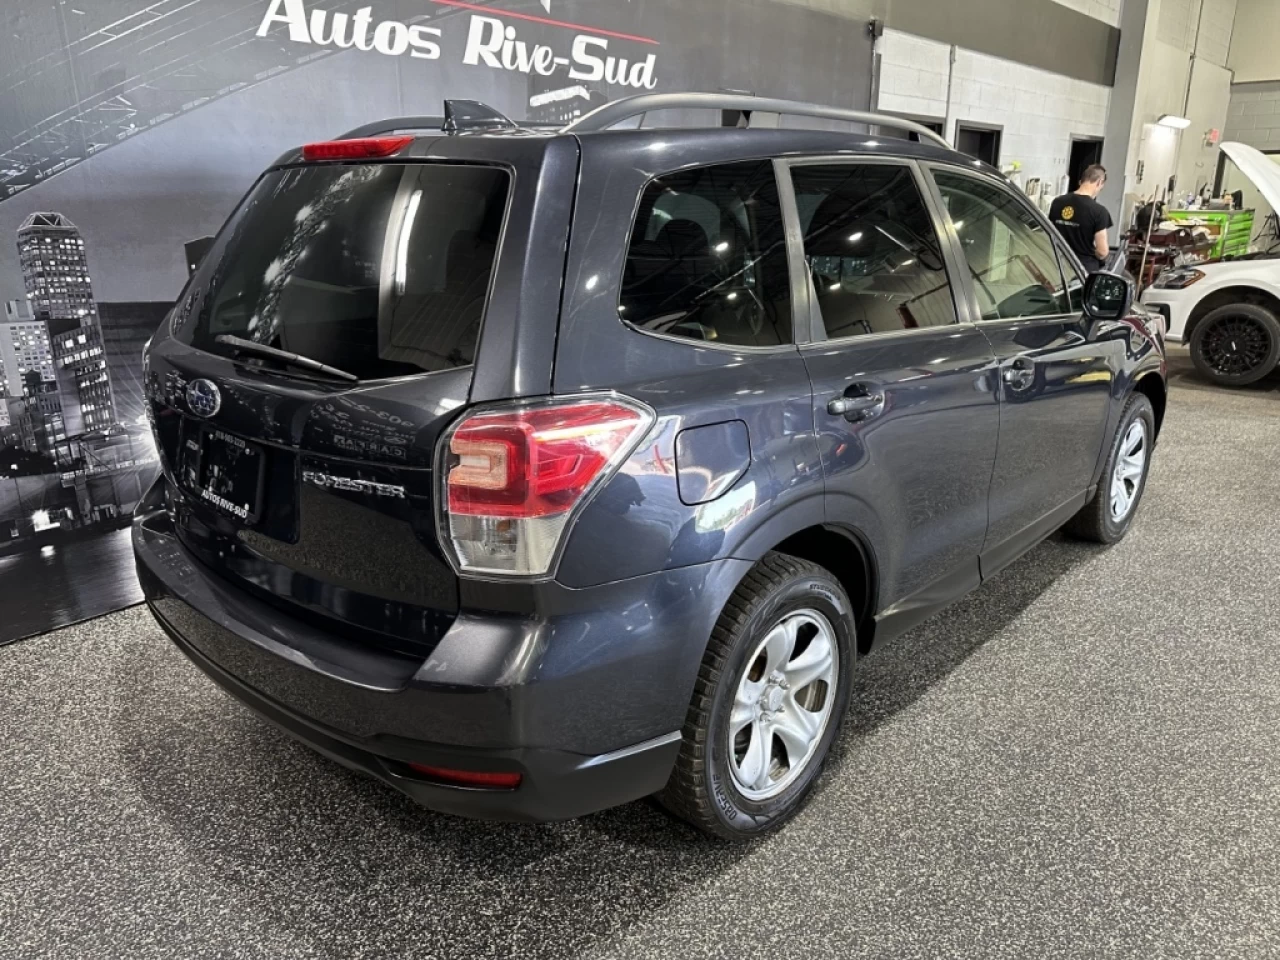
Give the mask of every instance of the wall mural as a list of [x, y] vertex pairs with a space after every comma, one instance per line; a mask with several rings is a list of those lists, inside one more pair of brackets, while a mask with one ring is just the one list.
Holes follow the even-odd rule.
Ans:
[[141, 350], [181, 290], [190, 266], [259, 173], [286, 149], [390, 116], [439, 116], [445, 96], [479, 99], [516, 120], [564, 122], [610, 99], [647, 91], [735, 90], [867, 108], [871, 73], [871, 43], [864, 24], [777, 0], [359, 0], [9, 0], [0, 11], [0, 445], [0, 644], [139, 602], [127, 529], [130, 513], [159, 470], [141, 393]]

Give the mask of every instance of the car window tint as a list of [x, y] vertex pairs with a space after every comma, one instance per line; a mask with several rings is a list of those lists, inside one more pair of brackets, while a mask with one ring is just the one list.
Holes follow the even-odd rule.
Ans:
[[970, 177], [938, 171], [934, 176], [958, 235], [973, 279], [982, 319], [991, 320], [1066, 314], [1071, 311], [1070, 298], [1065, 289], [1055, 247], [1044, 226], [1009, 189]]
[[701, 341], [737, 346], [770, 346], [792, 343], [790, 285], [780, 204], [771, 161], [751, 161], [689, 170], [656, 179], [644, 190], [628, 247], [618, 311], [624, 320], [644, 330]]
[[910, 169], [903, 166], [878, 164], [795, 166], [792, 175], [806, 258], [827, 336], [834, 339], [859, 335], [950, 324], [956, 322], [954, 305], [935, 229]]
[[504, 170], [481, 166], [382, 163], [376, 164], [321, 164], [275, 170], [264, 176], [221, 232], [217, 244], [205, 258], [178, 310], [177, 337], [202, 350], [231, 356], [235, 349], [217, 341], [224, 333], [306, 356], [370, 379], [437, 371], [473, 363], [506, 209], [510, 177]]

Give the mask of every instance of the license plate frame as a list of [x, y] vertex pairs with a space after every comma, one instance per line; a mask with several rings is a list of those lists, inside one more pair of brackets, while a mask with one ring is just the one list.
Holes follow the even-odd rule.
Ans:
[[266, 471], [266, 451], [262, 447], [214, 427], [205, 426], [185, 431], [183, 445], [184, 461], [181, 472], [184, 483], [197, 499], [216, 510], [220, 514], [247, 524], [254, 524], [261, 518]]

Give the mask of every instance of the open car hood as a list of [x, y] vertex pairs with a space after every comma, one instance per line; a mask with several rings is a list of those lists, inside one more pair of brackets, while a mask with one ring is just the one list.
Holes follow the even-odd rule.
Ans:
[[1280, 166], [1254, 147], [1238, 142], [1224, 142], [1220, 145], [1223, 151], [1251, 181], [1275, 211], [1280, 212]]

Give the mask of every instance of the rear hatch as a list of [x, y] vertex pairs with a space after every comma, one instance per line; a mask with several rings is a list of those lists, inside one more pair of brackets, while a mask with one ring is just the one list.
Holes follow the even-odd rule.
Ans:
[[[294, 165], [266, 173], [224, 229], [172, 314], [168, 335], [157, 336], [148, 360], [151, 408], [179, 536], [196, 557], [220, 574], [293, 614], [406, 653], [430, 649], [458, 610], [458, 582], [437, 543], [433, 462], [436, 439], [471, 393], [473, 368], [514, 180], [511, 170], [491, 164], [371, 162]], [[267, 355], [253, 345], [273, 348], [334, 368], [325, 370]]]

